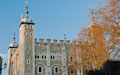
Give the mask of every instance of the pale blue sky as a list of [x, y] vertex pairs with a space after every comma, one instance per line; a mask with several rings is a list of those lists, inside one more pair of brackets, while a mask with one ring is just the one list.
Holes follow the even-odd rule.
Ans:
[[[50, 39], [54, 39], [63, 40], [64, 38], [63, 33], [64, 35], [64, 30], [66, 30], [67, 39], [70, 40], [72, 40], [76, 38], [79, 31], [81, 27], [88, 26], [90, 23], [90, 18], [88, 12], [89, 14], [89, 8], [93, 8], [97, 6], [98, 6], [98, 2], [102, 0], [28, 0], [29, 2], [29, 17], [36, 23], [35, 26], [35, 37], [39, 39], [40, 38]], [[0, 35], [1, 33], [0, 40], [0, 54], [5, 54], [4, 58], [8, 52], [8, 47], [9, 45], [12, 41], [12, 31], [15, 30], [16, 30], [16, 36], [17, 44], [19, 41], [19, 27], [21, 16], [22, 13], [25, 17], [25, 0], [0, 0]], [[7, 70], [4, 70], [3, 73], [3, 75], [7, 75]], [[7, 59], [3, 58], [4, 61], [7, 61]]]

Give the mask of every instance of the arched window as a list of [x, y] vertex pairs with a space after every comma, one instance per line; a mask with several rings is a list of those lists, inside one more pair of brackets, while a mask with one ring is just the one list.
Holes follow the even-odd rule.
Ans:
[[73, 69], [72, 68], [71, 73], [74, 73]]
[[57, 65], [55, 68], [54, 66], [54, 73], [58, 73], [59, 71], [59, 69]]
[[51, 58], [52, 60], [52, 55]]
[[71, 56], [70, 59], [71, 63], [73, 59]]
[[38, 73], [42, 73], [42, 67], [40, 66], [38, 66]]
[[42, 58], [43, 60], [43, 55]]
[[55, 59], [55, 56], [53, 56], [53, 59]]
[[46, 56], [43, 57], [46, 59]]
[[37, 52], [35, 55], [35, 59], [39, 59], [39, 54]]
[[56, 72], [58, 72], [58, 68], [56, 66], [55, 71]]

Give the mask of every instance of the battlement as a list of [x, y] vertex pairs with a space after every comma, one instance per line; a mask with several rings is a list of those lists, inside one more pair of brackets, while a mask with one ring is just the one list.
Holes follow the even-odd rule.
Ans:
[[69, 40], [66, 40], [66, 43], [64, 40], [60, 40], [52, 39], [54, 40], [48, 39], [41, 39], [43, 38], [37, 39], [35, 37], [35, 43], [40, 44], [54, 44], [55, 45], [60, 44], [64, 44], [64, 43], [68, 44], [72, 44], [73, 43]]

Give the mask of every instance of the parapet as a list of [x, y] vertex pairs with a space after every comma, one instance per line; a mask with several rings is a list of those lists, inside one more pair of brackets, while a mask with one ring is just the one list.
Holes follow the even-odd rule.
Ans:
[[[38, 44], [47, 44], [47, 45], [51, 44], [56, 45], [60, 44], [64, 44], [65, 42], [64, 40], [60, 40], [52, 39], [54, 40], [48, 39], [45, 40], [40, 38], [39, 41], [35, 38], [35, 43]], [[71, 44], [70, 40], [66, 40], [66, 45], [67, 44]]]

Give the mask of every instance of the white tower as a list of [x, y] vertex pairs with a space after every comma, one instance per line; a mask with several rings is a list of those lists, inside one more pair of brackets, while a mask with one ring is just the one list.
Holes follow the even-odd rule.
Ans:
[[32, 21], [33, 20], [29, 18], [28, 13], [29, 13], [28, 10], [28, 1], [26, 1], [26, 16], [25, 17], [21, 19], [20, 28], [20, 46], [22, 54], [22, 61], [23, 71], [23, 75], [35, 75], [35, 67], [34, 69], [35, 65], [34, 60], [35, 62], [34, 57], [34, 24], [36, 24]]

